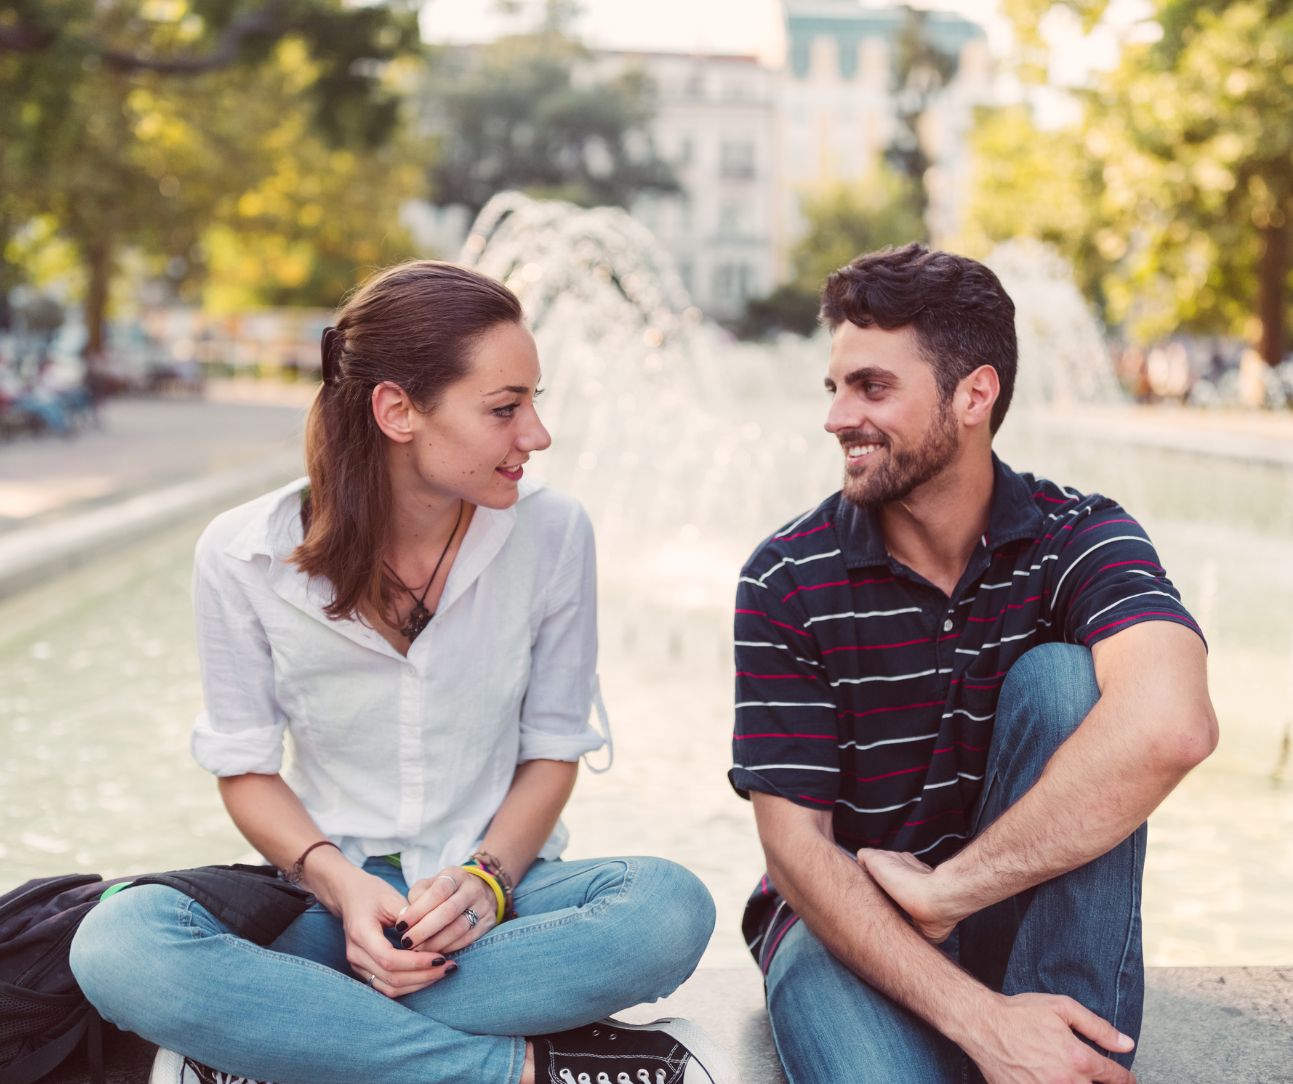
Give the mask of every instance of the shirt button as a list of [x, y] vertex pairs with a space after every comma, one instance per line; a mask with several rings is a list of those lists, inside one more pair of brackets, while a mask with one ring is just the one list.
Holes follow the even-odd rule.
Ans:
[[951, 618], [947, 618], [943, 624], [943, 631], [950, 632], [953, 628], [953, 622]]

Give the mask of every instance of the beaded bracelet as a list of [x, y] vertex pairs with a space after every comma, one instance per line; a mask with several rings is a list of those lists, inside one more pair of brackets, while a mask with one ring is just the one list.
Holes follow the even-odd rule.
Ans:
[[480, 866], [465, 865], [461, 867], [464, 872], [472, 875], [484, 881], [491, 889], [495, 897], [497, 906], [496, 925], [503, 922], [506, 910], [506, 902], [504, 892], [496, 878]]
[[512, 879], [500, 861], [494, 856], [488, 852], [481, 849], [474, 852], [470, 859], [464, 865], [468, 867], [475, 866], [484, 870], [496, 879], [502, 889], [505, 900], [505, 916], [510, 917], [514, 914], [513, 900], [514, 896], [514, 888]]

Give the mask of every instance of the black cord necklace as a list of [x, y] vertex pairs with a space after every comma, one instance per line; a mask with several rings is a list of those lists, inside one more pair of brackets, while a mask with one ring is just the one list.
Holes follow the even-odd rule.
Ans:
[[462, 519], [464, 508], [464, 502], [460, 500], [458, 512], [453, 529], [422, 592], [419, 596], [400, 579], [388, 562], [383, 559], [383, 564], [395, 583], [413, 598], [414, 606], [408, 617], [399, 630], [402, 635], [411, 642], [424, 630], [434, 616], [434, 612], [427, 609], [425, 600], [434, 581], [447, 555]]

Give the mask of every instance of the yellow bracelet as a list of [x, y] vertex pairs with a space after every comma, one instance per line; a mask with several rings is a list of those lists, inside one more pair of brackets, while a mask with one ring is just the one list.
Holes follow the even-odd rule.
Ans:
[[496, 925], [503, 922], [505, 911], [505, 896], [502, 888], [495, 877], [477, 866], [461, 866], [460, 868], [466, 872], [483, 880], [491, 889], [496, 899], [497, 905]]

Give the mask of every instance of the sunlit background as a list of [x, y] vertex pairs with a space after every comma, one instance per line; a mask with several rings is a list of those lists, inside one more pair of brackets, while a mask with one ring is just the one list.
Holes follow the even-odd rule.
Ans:
[[815, 326], [816, 293], [827, 272], [865, 250], [919, 239], [982, 259], [996, 269], [1019, 306], [1021, 385], [998, 447], [1012, 465], [1116, 497], [1142, 519], [1208, 636], [1222, 747], [1153, 817], [1146, 878], [1146, 941], [1151, 964], [1286, 964], [1293, 960], [1293, 372], [1288, 335], [1293, 177], [1293, 12], [1275, 0], [986, 0], [913, 7], [848, 0], [710, 0], [370, 3], [335, 0], [43, 0], [0, 8], [0, 891], [32, 876], [87, 868], [108, 874], [237, 859], [247, 852], [185, 745], [199, 698], [187, 584], [192, 541], [215, 510], [299, 473], [301, 419], [318, 380], [318, 336], [342, 295], [373, 268], [418, 255], [461, 260], [506, 280], [522, 297], [541, 348], [553, 445], [536, 470], [586, 503], [599, 533], [603, 684], [617, 740], [613, 771], [584, 775], [569, 812], [573, 854], [659, 852], [696, 868], [718, 899], [721, 925], [706, 963], [744, 967], [738, 914], [761, 865], [749, 810], [726, 785], [731, 715], [730, 602], [739, 565], [760, 538], [837, 487], [838, 457], [822, 430], [825, 339]]

